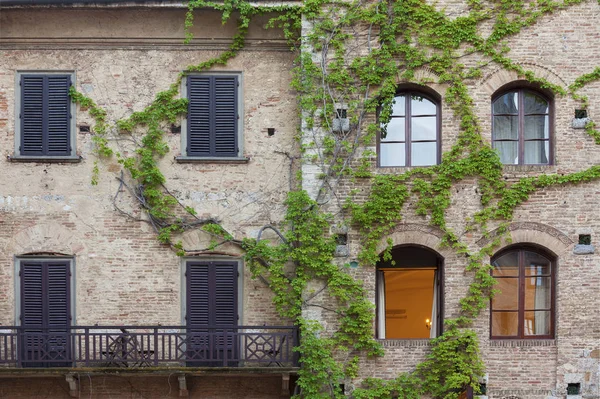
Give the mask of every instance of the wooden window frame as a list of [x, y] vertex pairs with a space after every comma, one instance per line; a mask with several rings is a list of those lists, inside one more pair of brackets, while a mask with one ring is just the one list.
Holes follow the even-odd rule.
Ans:
[[[493, 267], [489, 274], [493, 275], [494, 261], [499, 258], [510, 253], [518, 253], [518, 268], [519, 272], [518, 279], [518, 291], [519, 295], [518, 302], [518, 323], [516, 336], [493, 336], [492, 317], [494, 312], [493, 305], [493, 300], [490, 300], [490, 315], [489, 319], [490, 327], [490, 339], [502, 339], [506, 340], [517, 339], [523, 340], [540, 339], [555, 339], [556, 297], [556, 257], [552, 255], [548, 252], [536, 247], [526, 246], [515, 246], [499, 252], [491, 258], [490, 263]], [[526, 311], [525, 306], [525, 279], [533, 277], [550, 277], [550, 317], [549, 334], [545, 335], [525, 335], [524, 330], [524, 316]], [[550, 263], [551, 271], [549, 275], [543, 275], [525, 276], [524, 252], [532, 252], [547, 259]], [[503, 277], [493, 276], [497, 279], [508, 278], [516, 278], [514, 277]]]
[[[492, 148], [495, 142], [517, 142], [518, 150], [518, 163], [514, 164], [512, 163], [503, 165], [554, 165], [554, 100], [549, 96], [544, 94], [539, 91], [532, 88], [520, 86], [512, 86], [511, 84], [510, 88], [506, 89], [500, 91], [492, 97], [491, 106], [492, 142]], [[548, 113], [544, 114], [526, 114], [529, 115], [548, 115], [548, 126], [549, 132], [548, 139], [533, 139], [525, 140], [524, 124], [525, 120], [525, 112], [524, 101], [525, 93], [531, 93], [545, 100], [548, 104]], [[518, 97], [518, 109], [516, 115], [518, 118], [518, 125], [517, 140], [504, 139], [500, 140], [495, 140], [495, 116], [515, 116], [515, 114], [494, 114], [494, 104], [496, 100], [509, 93], [517, 93]], [[549, 151], [547, 163], [525, 163], [525, 141], [533, 141], [548, 142]]]
[[[428, 167], [437, 165], [441, 163], [441, 102], [437, 97], [426, 92], [414, 89], [398, 91], [394, 98], [404, 96], [409, 99], [413, 95], [425, 98], [434, 104], [436, 108], [436, 114], [418, 115], [418, 117], [436, 117], [436, 140], [412, 140], [412, 118], [411, 101], [405, 101], [405, 141], [382, 141], [381, 132], [377, 135], [377, 162], [379, 168], [417, 167]], [[405, 143], [405, 165], [397, 166], [381, 166], [381, 143]], [[432, 165], [412, 166], [412, 153], [411, 148], [413, 143], [426, 143], [429, 142], [436, 142], [436, 163]]]
[[[402, 245], [398, 247], [413, 248], [419, 248], [431, 252], [436, 258], [437, 263], [435, 269], [437, 273], [437, 304], [438, 311], [437, 320], [431, 322], [436, 322], [436, 329], [437, 331], [436, 338], [444, 334], [445, 306], [445, 260], [440, 254], [430, 248], [418, 245]], [[382, 267], [376, 265], [375, 292], [375, 337], [386, 336], [385, 331], [383, 333], [379, 329], [380, 306], [383, 306], [385, 311], [385, 304], [381, 304], [379, 300], [379, 295], [380, 279], [383, 278], [383, 270], [410, 270], [427, 269], [428, 267], [417, 266], [411, 267], [406, 266]], [[435, 339], [433, 338], [399, 338], [406, 340]], [[376, 339], [391, 340], [398, 338], [386, 338], [378, 338]]]

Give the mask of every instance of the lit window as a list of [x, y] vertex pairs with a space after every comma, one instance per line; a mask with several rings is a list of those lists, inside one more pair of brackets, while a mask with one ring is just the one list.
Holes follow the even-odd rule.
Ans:
[[499, 283], [494, 287], [500, 291], [491, 301], [491, 338], [553, 338], [554, 298], [554, 265], [550, 257], [532, 249], [512, 249], [501, 253], [492, 259], [492, 274]]
[[443, 298], [442, 293], [441, 268], [442, 260], [436, 253], [421, 247], [409, 246], [392, 249], [392, 261], [380, 261], [377, 266], [377, 338], [382, 339], [405, 339], [432, 338], [440, 335], [443, 320], [442, 311]]

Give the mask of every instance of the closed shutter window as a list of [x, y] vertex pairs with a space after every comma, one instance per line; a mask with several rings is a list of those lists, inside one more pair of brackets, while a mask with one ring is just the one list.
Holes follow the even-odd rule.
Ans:
[[187, 155], [199, 157], [238, 157], [238, 97], [239, 83], [238, 76], [218, 76], [192, 75], [187, 77], [188, 103]]
[[71, 103], [69, 95], [69, 88], [71, 84], [71, 79], [69, 75], [21, 75], [21, 111], [20, 115], [21, 121], [20, 155], [31, 156], [71, 156], [70, 129], [70, 111]]
[[21, 266], [21, 325], [25, 328], [21, 350], [21, 362], [26, 367], [47, 367], [70, 366], [70, 349], [68, 345], [68, 339], [70, 320], [70, 263], [62, 261], [22, 261]]
[[208, 326], [237, 326], [237, 262], [187, 262], [187, 323], [189, 327]]

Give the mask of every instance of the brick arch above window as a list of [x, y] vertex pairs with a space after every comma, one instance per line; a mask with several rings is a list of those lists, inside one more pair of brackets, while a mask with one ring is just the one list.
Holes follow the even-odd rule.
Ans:
[[[526, 82], [523, 77], [518, 75], [517, 72], [499, 67], [488, 74], [482, 79], [481, 84], [482, 89], [490, 96], [497, 92], [506, 85], [519, 81]], [[555, 85], [565, 88], [568, 86], [564, 79], [557, 73], [547, 67], [529, 63], [518, 64], [526, 70], [533, 72], [534, 76], [542, 78]]]
[[451, 257], [455, 254], [453, 250], [442, 246], [442, 239], [444, 235], [443, 231], [434, 226], [414, 223], [401, 223], [396, 226], [392, 232], [381, 239], [377, 246], [377, 251], [381, 254], [388, 246], [389, 239], [393, 247], [404, 246], [418, 246], [425, 247], [437, 253], [440, 257], [445, 258]]
[[13, 235], [5, 250], [9, 253], [18, 255], [29, 254], [50, 253], [76, 255], [86, 251], [87, 247], [79, 237], [77, 233], [57, 223], [44, 223], [32, 226]]
[[[500, 247], [496, 248], [498, 252], [511, 245], [518, 244], [530, 244], [545, 248], [555, 257], [559, 257], [564, 253], [570, 249], [575, 242], [565, 234], [552, 226], [536, 222], [513, 222], [508, 226], [509, 234], [509, 240], [504, 240]], [[498, 230], [494, 230], [485, 238], [480, 239], [477, 243], [481, 248], [497, 237], [499, 233]]]

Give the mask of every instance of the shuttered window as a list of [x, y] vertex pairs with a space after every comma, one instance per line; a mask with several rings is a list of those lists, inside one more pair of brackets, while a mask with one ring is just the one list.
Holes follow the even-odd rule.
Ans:
[[186, 271], [187, 291], [187, 325], [191, 327], [202, 326], [237, 326], [237, 282], [238, 274], [236, 262], [188, 262]]
[[239, 76], [201, 75], [190, 75], [187, 79], [188, 106], [187, 135], [187, 156], [196, 157], [238, 157], [238, 127], [239, 113], [238, 106]]
[[187, 301], [186, 305], [187, 343], [186, 365], [198, 367], [236, 366], [239, 355], [238, 341], [233, 338], [233, 331], [238, 324], [237, 290], [238, 272], [237, 262], [188, 262], [186, 269], [186, 282]]
[[25, 327], [21, 355], [22, 364], [27, 367], [56, 367], [65, 365], [65, 360], [69, 359], [68, 336], [68, 328], [70, 324], [70, 261], [52, 261], [22, 260], [20, 270], [21, 286], [21, 325]]
[[68, 156], [72, 153], [70, 132], [71, 120], [71, 101], [68, 93], [71, 82], [71, 76], [54, 74], [49, 75], [35, 74], [21, 74], [20, 79], [20, 86], [21, 94], [19, 155], [26, 156]]

